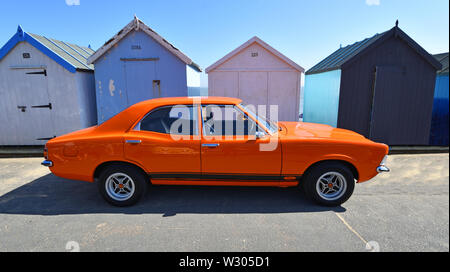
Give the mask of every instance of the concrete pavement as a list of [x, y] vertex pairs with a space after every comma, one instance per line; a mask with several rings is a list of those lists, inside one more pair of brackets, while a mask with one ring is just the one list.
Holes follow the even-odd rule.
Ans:
[[367, 242], [376, 251], [449, 251], [449, 154], [430, 154], [425, 155], [394, 155], [389, 157], [388, 164], [393, 172], [381, 175], [369, 182], [357, 185], [353, 197], [340, 208], [324, 208], [311, 203], [296, 188], [185, 187], [153, 187], [138, 205], [127, 208], [118, 208], [110, 206], [101, 199], [94, 184], [61, 179], [50, 174], [48, 169], [40, 166], [41, 158], [15, 159], [0, 159], [0, 251], [66, 251], [73, 244], [78, 245], [81, 251], [336, 251], [366, 251]]

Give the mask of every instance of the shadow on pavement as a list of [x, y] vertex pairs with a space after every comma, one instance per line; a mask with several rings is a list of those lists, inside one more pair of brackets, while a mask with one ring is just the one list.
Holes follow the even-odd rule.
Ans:
[[120, 208], [111, 206], [102, 199], [95, 184], [78, 181], [67, 180], [48, 174], [14, 190], [0, 197], [0, 214], [52, 215], [77, 214], [95, 214], [99, 213], [120, 214], [161, 214], [165, 216], [172, 216], [183, 213], [203, 214], [254, 213], [287, 213], [335, 211], [340, 213], [346, 210], [342, 207], [330, 208], [318, 206], [311, 202], [296, 188], [248, 187], [215, 187], [193, 186], [151, 186], [147, 193], [139, 203], [132, 207]]

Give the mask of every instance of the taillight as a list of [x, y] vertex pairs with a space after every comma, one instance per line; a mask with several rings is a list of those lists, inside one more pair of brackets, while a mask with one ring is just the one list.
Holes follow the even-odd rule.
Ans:
[[48, 159], [48, 150], [45, 146], [43, 154], [45, 159]]

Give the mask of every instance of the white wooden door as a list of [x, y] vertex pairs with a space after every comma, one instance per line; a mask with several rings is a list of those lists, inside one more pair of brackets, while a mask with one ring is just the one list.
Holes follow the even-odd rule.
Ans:
[[224, 72], [213, 72], [208, 75], [209, 84], [208, 89], [209, 87], [209, 96], [237, 97], [238, 97], [239, 76], [239, 72]]
[[[290, 72], [285, 71], [281, 72], [269, 72], [269, 96], [269, 105], [278, 105], [278, 121], [299, 121], [299, 85], [300, 75], [296, 72]], [[270, 119], [274, 119], [272, 116]]]
[[12, 121], [14, 122], [16, 136], [14, 135], [17, 139], [15, 144], [20, 145], [44, 145], [50, 139], [56, 136], [52, 118], [53, 105], [49, 99], [47, 80], [47, 71], [44, 69], [11, 69], [11, 78], [9, 90], [14, 92], [15, 100], [16, 103], [11, 105], [13, 111], [15, 116]]
[[259, 105], [266, 105], [266, 112], [258, 112], [258, 114], [263, 116], [267, 116], [268, 96], [268, 72], [239, 72], [239, 96], [243, 101], [244, 103], [254, 105], [257, 110]]

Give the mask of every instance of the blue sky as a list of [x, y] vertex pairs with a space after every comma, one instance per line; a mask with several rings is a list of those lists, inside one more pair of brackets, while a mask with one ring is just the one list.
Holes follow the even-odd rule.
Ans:
[[[134, 13], [148, 25], [204, 68], [208, 66], [255, 35], [259, 37], [303, 67], [308, 69], [338, 48], [340, 44], [344, 46], [389, 29], [393, 27], [397, 18], [400, 27], [430, 53], [439, 53], [449, 51], [449, 0], [312, 0], [308, 1], [298, 0], [237, 0], [181, 0], [144, 0], [3, 0], [0, 13], [0, 45], [4, 44], [15, 32], [19, 23], [26, 31], [82, 45], [91, 45], [95, 50], [133, 19]], [[79, 2], [79, 5], [69, 5], [65, 2]]]

